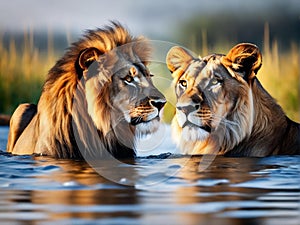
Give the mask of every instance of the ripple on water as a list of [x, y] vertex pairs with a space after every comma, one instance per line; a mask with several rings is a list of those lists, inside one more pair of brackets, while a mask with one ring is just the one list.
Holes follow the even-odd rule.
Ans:
[[[217, 157], [205, 171], [199, 171], [199, 165], [201, 157], [174, 156], [167, 153], [160, 155], [138, 158], [130, 164], [121, 164], [114, 170], [123, 172], [119, 178], [119, 183], [114, 183], [101, 176], [91, 167], [83, 161], [66, 160], [59, 160], [43, 157], [36, 158], [29, 156], [14, 156], [2, 151], [0, 155], [0, 205], [4, 205], [6, 209], [0, 208], [0, 220], [12, 224], [19, 221], [38, 224], [41, 220], [45, 224], [99, 224], [150, 224], [154, 221], [170, 221], [175, 224], [184, 224], [188, 219], [189, 224], [197, 224], [201, 221], [211, 224], [220, 224], [219, 222], [225, 220], [227, 224], [271, 224], [282, 225], [298, 224], [300, 193], [299, 181], [300, 177], [300, 171], [299, 156], [275, 156], [263, 158], [233, 158]], [[128, 186], [133, 180], [135, 186]], [[101, 168], [107, 171], [111, 168]]]

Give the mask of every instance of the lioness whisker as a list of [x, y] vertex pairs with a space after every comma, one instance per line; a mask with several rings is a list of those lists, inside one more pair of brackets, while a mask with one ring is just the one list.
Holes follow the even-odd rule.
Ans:
[[[182, 47], [176, 46], [170, 49], [166, 58], [168, 67], [174, 80], [178, 105], [184, 105], [185, 110], [177, 111], [172, 123], [172, 129], [174, 139], [183, 153], [209, 154], [217, 150], [219, 154], [223, 154], [242, 156], [266, 156], [276, 154], [300, 154], [300, 124], [289, 119], [282, 109], [263, 87], [256, 76], [258, 71], [262, 65], [262, 54], [256, 45], [249, 43], [242, 43], [235, 46], [226, 54], [212, 54], [202, 58], [195, 57], [188, 51]], [[201, 129], [194, 129], [195, 125], [201, 125]], [[188, 114], [188, 109], [192, 110], [192, 114]], [[193, 144], [189, 143], [192, 139]], [[198, 112], [194, 112], [197, 108]]]

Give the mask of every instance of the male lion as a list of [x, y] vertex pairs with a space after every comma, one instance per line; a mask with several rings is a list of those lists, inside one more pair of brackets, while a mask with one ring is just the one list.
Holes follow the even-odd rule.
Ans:
[[290, 120], [284, 113], [282, 109], [261, 85], [256, 75], [262, 64], [262, 56], [257, 46], [246, 43], [241, 43], [232, 48], [227, 55], [214, 54], [201, 58], [195, 58], [187, 51], [180, 47], [174, 47], [169, 51], [166, 61], [174, 79], [177, 97], [176, 114], [172, 122], [173, 135], [181, 151], [188, 154], [215, 154], [237, 156], [265, 156], [279, 154], [300, 154], [300, 125]]
[[145, 135], [156, 131], [159, 125], [159, 113], [166, 101], [164, 96], [153, 86], [150, 72], [146, 66], [150, 56], [151, 50], [150, 43], [143, 37], [133, 38], [127, 30], [118, 23], [114, 22], [112, 26], [108, 26], [103, 29], [90, 30], [77, 42], [73, 43], [63, 56], [50, 71], [44, 85], [40, 99], [37, 105], [29, 104], [21, 104], [14, 113], [11, 120], [7, 147], [7, 151], [16, 154], [43, 154], [61, 158], [80, 158], [86, 155], [101, 155], [105, 151], [118, 158], [135, 157], [134, 145], [136, 136]]

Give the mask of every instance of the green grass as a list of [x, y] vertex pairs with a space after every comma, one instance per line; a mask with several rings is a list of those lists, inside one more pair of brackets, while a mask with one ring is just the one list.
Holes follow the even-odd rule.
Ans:
[[[35, 48], [30, 35], [23, 34], [28, 38], [24, 38], [24, 41], [22, 49], [17, 51], [14, 39], [10, 40], [9, 48], [5, 48], [2, 40], [0, 40], [0, 113], [11, 114], [20, 103], [28, 102], [37, 103], [40, 95], [42, 86], [48, 71], [54, 64], [61, 54], [56, 54], [52, 44], [48, 43], [48, 49], [43, 52]], [[263, 85], [282, 107], [290, 118], [299, 122], [300, 120], [299, 107], [299, 99], [300, 87], [299, 83], [300, 69], [299, 63], [300, 59], [300, 47], [292, 43], [290, 49], [284, 52], [279, 52], [276, 41], [270, 46], [268, 39], [265, 39], [263, 53], [263, 65], [258, 74], [259, 79]], [[216, 44], [213, 49], [208, 47], [205, 41], [201, 42], [202, 49], [193, 49], [192, 46], [186, 46], [203, 56], [216, 52], [221, 53], [227, 53], [232, 46], [228, 43]], [[174, 96], [172, 96], [173, 90], [169, 87], [166, 88], [166, 84], [162, 84], [164, 92], [173, 101], [166, 106], [166, 121], [170, 121], [174, 113], [173, 107]], [[165, 67], [162, 74], [167, 76], [171, 76]], [[171, 83], [169, 78], [164, 81], [169, 84]], [[203, 40], [205, 40], [205, 32], [203, 32]]]
[[0, 64], [0, 113], [11, 114], [20, 103], [28, 102], [33, 103], [37, 103], [41, 92], [42, 85], [45, 79], [47, 72], [53, 64], [55, 60], [52, 51], [48, 53], [42, 52], [35, 48], [26, 37], [21, 50], [17, 50], [14, 39], [10, 39], [9, 47], [5, 48], [3, 43], [0, 39], [0, 55], [1, 59]]
[[300, 58], [300, 48], [296, 44], [292, 44], [290, 51], [283, 53], [279, 53], [278, 50], [277, 44], [275, 41], [271, 49], [265, 49], [263, 56], [263, 65], [261, 69], [258, 73], [258, 77], [263, 85], [267, 90], [277, 101], [283, 108], [285, 112], [290, 118], [299, 122], [300, 120], [300, 106], [299, 102], [300, 98], [300, 64], [299, 66]]

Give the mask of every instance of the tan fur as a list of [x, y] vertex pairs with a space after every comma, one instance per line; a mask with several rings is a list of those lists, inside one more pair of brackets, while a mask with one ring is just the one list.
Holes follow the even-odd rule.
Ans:
[[189, 154], [215, 154], [241, 156], [264, 156], [276, 154], [300, 154], [300, 125], [290, 120], [285, 114], [282, 109], [261, 85], [256, 76], [262, 64], [262, 56], [256, 45], [243, 43], [232, 48], [227, 55], [216, 54], [201, 58], [195, 58], [186, 50], [180, 47], [175, 47], [170, 50], [167, 56], [167, 65], [173, 75], [177, 98], [176, 114], [172, 122], [173, 136], [182, 152]]
[[[73, 43], [63, 56], [49, 72], [47, 79], [43, 87], [42, 93], [36, 109], [31, 105], [20, 105], [12, 116], [7, 151], [16, 154], [45, 154], [60, 158], [81, 158], [83, 154], [91, 157], [100, 156], [108, 152], [116, 157], [131, 157], [135, 155], [134, 148], [135, 132], [142, 122], [148, 124], [148, 128], [145, 132], [151, 132], [156, 130], [158, 125], [158, 113], [165, 102], [164, 96], [154, 87], [150, 78], [150, 74], [146, 66], [152, 51], [148, 41], [144, 37], [133, 38], [127, 30], [118, 23], [114, 23], [103, 29], [90, 30], [77, 42]], [[131, 81], [132, 76], [137, 76], [146, 83], [150, 83], [147, 88]], [[139, 121], [135, 124], [132, 117], [126, 115], [131, 111], [135, 112], [135, 109], [139, 111], [136, 116]], [[148, 108], [143, 111], [139, 106], [146, 101]], [[151, 93], [151, 96], [143, 95], [143, 93]], [[140, 92], [142, 96], [135, 95]]]

